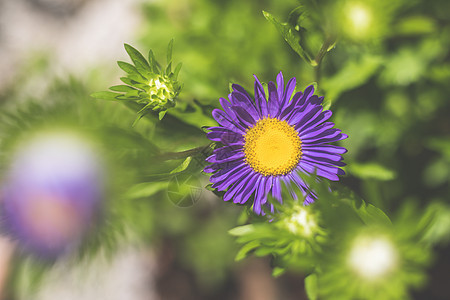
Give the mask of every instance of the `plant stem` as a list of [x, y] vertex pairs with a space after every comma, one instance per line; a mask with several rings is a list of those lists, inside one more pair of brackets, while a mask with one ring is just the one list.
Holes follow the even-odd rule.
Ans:
[[209, 149], [210, 147], [213, 143], [209, 143], [209, 144], [191, 149], [179, 152], [169, 152], [163, 153], [154, 157], [155, 158], [159, 160], [174, 160], [179, 159], [186, 158], [190, 156], [194, 156], [201, 153], [205, 153], [205, 150]]
[[329, 51], [330, 47], [335, 43], [336, 39], [334, 36], [328, 36], [322, 45], [314, 60], [315, 64], [314, 68], [315, 72], [315, 80], [318, 84], [319, 83], [321, 76], [321, 63], [324, 57]]

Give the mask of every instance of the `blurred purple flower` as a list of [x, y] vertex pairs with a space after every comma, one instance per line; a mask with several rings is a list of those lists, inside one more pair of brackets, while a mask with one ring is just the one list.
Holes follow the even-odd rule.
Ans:
[[17, 243], [20, 249], [43, 258], [52, 259], [69, 252], [77, 247], [92, 225], [101, 203], [103, 196], [103, 178], [101, 165], [91, 146], [81, 138], [66, 132], [41, 134], [25, 144], [18, 150], [4, 179], [1, 200], [2, 207], [1, 211], [3, 228]]

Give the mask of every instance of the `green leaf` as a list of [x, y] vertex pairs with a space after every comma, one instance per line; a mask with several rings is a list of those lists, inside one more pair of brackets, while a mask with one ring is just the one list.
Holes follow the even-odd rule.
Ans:
[[285, 40], [294, 51], [304, 60], [310, 64], [313, 62], [310, 55], [307, 52], [302, 46], [301, 43], [300, 35], [296, 33], [295, 28], [287, 23], [282, 23], [276, 20], [270, 13], [263, 11], [264, 16], [267, 20], [273, 24]]
[[117, 61], [118, 66], [124, 71], [129, 74], [138, 74], [140, 75], [139, 71], [132, 65], [126, 62], [121, 61]]
[[108, 100], [117, 100], [117, 97], [121, 95], [120, 94], [108, 91], [101, 91], [99, 92], [95, 92], [90, 95], [91, 97], [99, 99]]
[[359, 178], [366, 180], [370, 180], [372, 179], [384, 181], [395, 179], [397, 173], [379, 164], [371, 162], [372, 163], [357, 163], [353, 162], [347, 166], [346, 170], [351, 174]]
[[189, 156], [176, 168], [170, 172], [170, 174], [179, 173], [185, 170], [186, 170], [190, 163], [193, 157]]
[[232, 229], [228, 231], [228, 233], [234, 236], [240, 236], [249, 234], [254, 232], [254, 227], [252, 224], [248, 224], [248, 225], [239, 226]]
[[380, 209], [376, 207], [371, 204], [366, 205], [365, 201], [362, 201], [361, 206], [357, 209], [355, 202], [351, 202], [353, 203], [353, 207], [355, 211], [357, 214], [366, 225], [375, 224], [380, 224], [388, 226], [392, 225], [391, 221], [387, 215]]
[[182, 65], [181, 61], [179, 64], [178, 63], [173, 73], [173, 80], [176, 80], [181, 69]]
[[238, 261], [239, 261], [247, 257], [248, 253], [259, 246], [261, 244], [257, 241], [251, 241], [243, 246], [238, 252], [236, 255], [235, 260]]
[[361, 60], [348, 62], [341, 68], [339, 72], [330, 77], [323, 78], [321, 87], [327, 92], [326, 97], [337, 100], [340, 95], [344, 92], [359, 87], [368, 81], [376, 72], [381, 67], [383, 60], [379, 57], [365, 55]]
[[138, 70], [143, 70], [148, 72], [152, 72], [152, 69], [151, 69], [149, 64], [142, 54], [136, 49], [128, 44], [124, 44], [125, 48], [125, 49], [132, 60], [134, 64]]
[[137, 92], [138, 90], [132, 87], [125, 85], [117, 85], [115, 86], [111, 86], [109, 89], [113, 91], [120, 92]]
[[400, 20], [396, 25], [393, 31], [397, 34], [408, 35], [413, 35], [428, 34], [434, 32], [436, 29], [436, 25], [433, 19], [429, 18], [425, 16], [410, 16]]
[[278, 277], [285, 273], [286, 271], [286, 269], [284, 268], [278, 267], [274, 267], [274, 268], [272, 272], [272, 276], [277, 277]]
[[149, 50], [149, 60], [150, 66], [154, 74], [160, 74], [160, 72], [157, 61], [156, 60], [154, 54], [152, 50]]
[[307, 276], [304, 281], [305, 283], [305, 290], [309, 300], [317, 300], [318, 298], [318, 293], [319, 289], [318, 286], [318, 282], [317, 275], [315, 274], [311, 274]]
[[163, 110], [165, 111], [160, 111], [158, 115], [159, 116], [159, 120], [162, 120], [167, 112], [167, 110]]
[[173, 44], [174, 40], [172, 39], [171, 39], [168, 45], [167, 54], [167, 64], [170, 65], [172, 61]]
[[131, 199], [144, 198], [149, 197], [166, 188], [167, 188], [167, 182], [149, 182], [147, 183], [143, 183], [137, 184], [133, 186], [126, 192], [124, 196], [127, 198]]

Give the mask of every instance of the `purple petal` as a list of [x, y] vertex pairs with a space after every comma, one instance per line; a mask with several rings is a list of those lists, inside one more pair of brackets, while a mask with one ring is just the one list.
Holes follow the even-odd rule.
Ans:
[[241, 122], [246, 125], [247, 128], [252, 127], [256, 122], [256, 121], [252, 116], [251, 114], [250, 114], [244, 109], [240, 106], [232, 106], [233, 110], [235, 111], [236, 115]]
[[245, 129], [242, 125], [237, 122], [233, 120], [224, 112], [218, 109], [214, 109], [212, 113], [214, 119], [221, 125], [231, 130], [241, 134], [245, 134]]
[[314, 91], [314, 87], [313, 85], [309, 85], [305, 90], [302, 97], [299, 99], [298, 106], [302, 106], [308, 102], [309, 98], [313, 95]]
[[335, 174], [338, 174], [340, 169], [336, 167], [327, 167], [322, 165], [316, 164], [311, 163], [304, 160], [300, 161], [300, 166], [306, 171], [311, 174], [315, 173], [319, 176], [326, 178], [333, 181], [337, 181], [339, 179], [337, 175]]
[[337, 128], [333, 129], [334, 123], [330, 122], [325, 122], [323, 124], [306, 129], [299, 135], [302, 140], [306, 140], [311, 138], [318, 137], [322, 135], [331, 130], [338, 130]]
[[270, 117], [274, 117], [278, 116], [279, 106], [279, 100], [277, 91], [275, 85], [271, 80], [268, 85], [269, 98], [268, 101], [268, 115], [272, 116]]
[[207, 133], [207, 138], [213, 141], [217, 141], [222, 143], [226, 145], [241, 145], [244, 143], [244, 139], [242, 135], [223, 127], [212, 127], [208, 129], [212, 131]]
[[347, 152], [347, 149], [343, 147], [339, 146], [331, 145], [302, 145], [302, 151], [303, 149], [311, 151], [317, 151], [331, 153], [339, 154], [343, 154]]
[[250, 114], [254, 120], [257, 120], [261, 118], [260, 114], [256, 108], [253, 101], [251, 99], [248, 95], [240, 93], [241, 92], [234, 92], [230, 95], [233, 100], [234, 105], [240, 106]]
[[258, 185], [257, 183], [259, 180], [260, 176], [257, 174], [251, 174], [247, 176], [250, 178], [250, 179], [244, 190], [238, 195], [236, 197], [234, 201], [236, 203], [244, 204], [249, 198], [253, 193]]
[[276, 199], [281, 203], [282, 203], [281, 190], [280, 179], [277, 177], [275, 177], [273, 181], [272, 194], [272, 196]]
[[255, 99], [256, 105], [260, 110], [260, 115], [264, 117], [268, 115], [267, 102], [265, 92], [263, 87], [258, 78], [254, 74], [255, 82], [254, 86], [255, 94]]
[[280, 103], [283, 99], [284, 89], [284, 79], [282, 73], [281, 71], [277, 76], [276, 82], [277, 80], [277, 85], [278, 99]]
[[261, 209], [262, 201], [265, 196], [265, 189], [266, 177], [262, 177], [264, 176], [260, 177], [259, 183], [256, 189], [255, 197], [253, 205], [253, 209], [256, 214], [260, 215], [261, 213]]
[[294, 92], [296, 84], [296, 78], [294, 77], [289, 80], [286, 86], [286, 88], [283, 94], [280, 99], [282, 99], [280, 102], [280, 106], [282, 111], [285, 110], [285, 109], [288, 104], [293, 92]]

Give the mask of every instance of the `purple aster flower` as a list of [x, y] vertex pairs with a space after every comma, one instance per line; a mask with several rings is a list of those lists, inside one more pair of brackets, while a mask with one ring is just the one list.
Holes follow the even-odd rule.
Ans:
[[334, 123], [326, 122], [332, 115], [331, 111], [322, 109], [323, 97], [313, 96], [314, 86], [307, 87], [305, 91], [293, 94], [296, 84], [296, 78], [290, 79], [285, 87], [281, 71], [277, 77], [277, 87], [273, 81], [268, 84], [268, 101], [263, 87], [256, 76], [254, 88], [255, 100], [251, 98], [244, 88], [237, 84], [232, 85], [233, 91], [228, 95], [229, 101], [223, 98], [219, 99], [223, 110], [216, 109], [211, 113], [220, 126], [210, 128], [207, 137], [213, 141], [220, 142], [224, 146], [214, 150], [213, 154], [205, 160], [212, 163], [203, 170], [208, 173], [214, 173], [210, 178], [213, 187], [221, 191], [227, 190], [224, 196], [225, 201], [233, 200], [233, 202], [243, 204], [253, 195], [253, 209], [257, 214], [261, 214], [263, 205], [268, 205], [273, 212], [273, 206], [267, 202], [267, 196], [270, 192], [273, 197], [282, 202], [281, 194], [282, 184], [286, 186], [293, 198], [298, 199], [292, 185], [297, 186], [304, 198], [304, 205], [314, 201], [314, 194], [298, 173], [313, 174], [335, 181], [345, 172], [338, 167], [344, 166], [341, 155], [347, 151], [345, 148], [329, 144], [347, 138], [339, 129], [333, 128]]
[[102, 171], [97, 157], [88, 144], [80, 138], [64, 132], [42, 134], [25, 143], [16, 154], [2, 184], [1, 197], [1, 213], [3, 230], [16, 241], [19, 248], [24, 251], [45, 259], [53, 259], [76, 248], [91, 227], [103, 195]]

